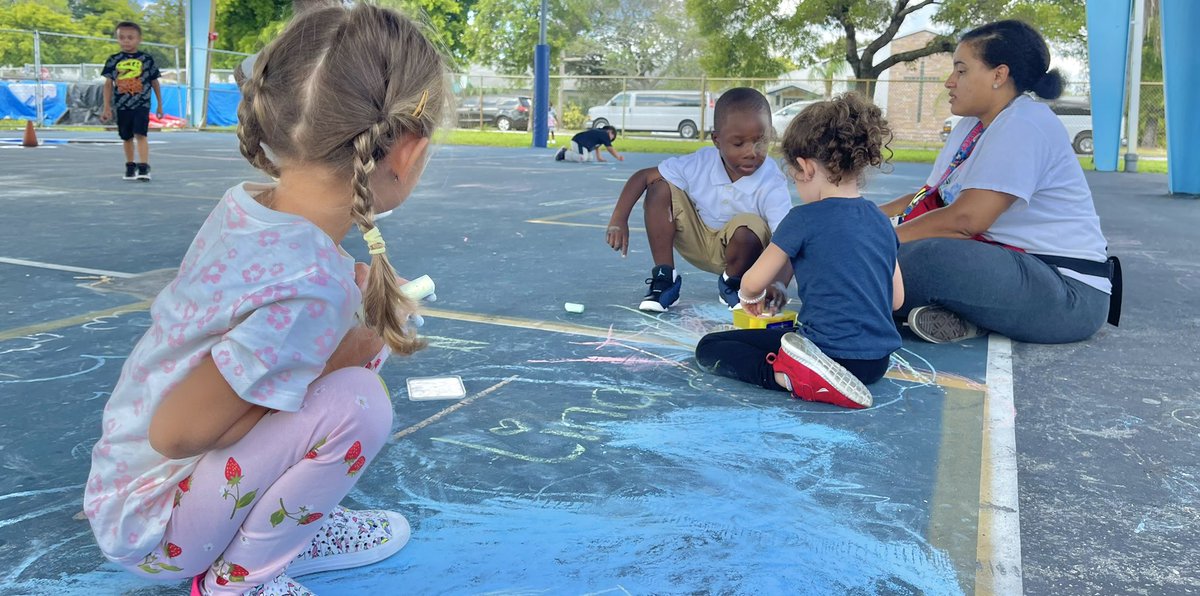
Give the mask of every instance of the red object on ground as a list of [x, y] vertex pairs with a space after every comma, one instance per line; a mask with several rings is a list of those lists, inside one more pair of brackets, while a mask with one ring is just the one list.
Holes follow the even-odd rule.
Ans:
[[33, 124], [33, 122], [27, 120], [27, 122], [22, 142], [22, 146], [32, 148], [38, 146], [38, 142]]
[[177, 117], [169, 115], [164, 115], [161, 119], [152, 114], [151, 113], [149, 120], [149, 126], [152, 128], [182, 128], [186, 126], [186, 121]]

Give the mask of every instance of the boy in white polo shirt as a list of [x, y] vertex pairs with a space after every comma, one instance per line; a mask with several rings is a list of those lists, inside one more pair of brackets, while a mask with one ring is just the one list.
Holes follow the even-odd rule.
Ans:
[[666, 312], [679, 298], [682, 280], [674, 269], [674, 251], [698, 268], [718, 274], [718, 292], [722, 302], [732, 308], [739, 303], [740, 276], [747, 271], [770, 242], [771, 234], [792, 207], [787, 181], [775, 162], [766, 160], [770, 127], [770, 105], [762, 94], [752, 88], [736, 88], [723, 93], [716, 103], [711, 146], [691, 154], [667, 159], [656, 167], [638, 171], [626, 182], [607, 227], [607, 243], [625, 256], [629, 243], [628, 217], [644, 192], [645, 223], [654, 264], [648, 290], [638, 308], [651, 312]]

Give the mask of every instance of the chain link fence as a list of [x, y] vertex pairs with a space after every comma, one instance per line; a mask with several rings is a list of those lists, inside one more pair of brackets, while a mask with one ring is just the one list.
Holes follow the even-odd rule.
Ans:
[[[120, 49], [114, 38], [0, 28], [0, 119], [27, 119], [43, 125], [100, 125], [104, 79], [101, 73], [106, 59]], [[138, 49], [153, 57], [159, 68], [164, 112], [176, 118], [187, 119], [186, 106], [187, 77], [184, 48], [176, 45], [142, 41]], [[239, 96], [233, 76], [234, 68], [249, 54], [210, 49], [209, 122], [219, 118], [222, 124], [232, 124]]]
[[[927, 77], [894, 77], [873, 81], [849, 79], [766, 79], [570, 76], [552, 75], [550, 96], [559, 131], [575, 131], [601, 124], [611, 124], [623, 135], [693, 138], [712, 130], [712, 106], [721, 93], [735, 87], [754, 87], [766, 96], [773, 112], [772, 123], [776, 133], [781, 135], [792, 116], [809, 103], [851, 90], [868, 95], [883, 109], [894, 132], [893, 148], [939, 148], [956, 119], [950, 112], [944, 79]], [[527, 131], [529, 127], [533, 80], [528, 76], [455, 74], [452, 78], [457, 100], [457, 124], [458, 128]], [[1165, 115], [1161, 82], [1142, 83], [1139, 119], [1139, 152], [1165, 155]], [[1089, 86], [1085, 83], [1071, 83], [1055, 106], [1072, 134], [1072, 142], [1086, 151], [1090, 144]], [[1059, 103], [1072, 109], [1059, 110]]]
[[[942, 79], [925, 76], [926, 69], [896, 67], [888, 78], [872, 81], [837, 78], [824, 79], [631, 77], [551, 75], [551, 100], [559, 133], [575, 131], [606, 123], [618, 128], [620, 134], [672, 138], [697, 138], [711, 131], [715, 99], [732, 87], [752, 87], [763, 93], [771, 104], [773, 129], [780, 135], [793, 115], [809, 103], [852, 89], [870, 96], [884, 111], [895, 134], [892, 148], [939, 148], [953, 121]], [[114, 39], [51, 32], [0, 29], [0, 118], [23, 118], [46, 124], [97, 124], [101, 100], [103, 61], [119, 49]], [[531, 128], [533, 80], [531, 76], [452, 74], [451, 79], [456, 98], [454, 126], [467, 129], [526, 132]], [[208, 97], [208, 124], [231, 125], [236, 123], [236, 106], [240, 97], [232, 72], [248, 54], [210, 49]], [[185, 119], [186, 90], [185, 49], [179, 46], [143, 41], [140, 48], [155, 57], [162, 74], [165, 112]], [[1138, 149], [1151, 156], [1166, 154], [1163, 83], [1141, 83]], [[1086, 82], [1067, 85], [1064, 101], [1086, 106], [1089, 90]], [[1090, 126], [1089, 111], [1080, 125], [1068, 126], [1076, 137]]]

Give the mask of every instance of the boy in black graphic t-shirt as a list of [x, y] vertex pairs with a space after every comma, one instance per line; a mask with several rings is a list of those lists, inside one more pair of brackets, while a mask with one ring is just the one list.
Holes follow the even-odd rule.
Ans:
[[[108, 57], [101, 74], [107, 79], [104, 88], [104, 108], [101, 118], [104, 122], [111, 120], [114, 104], [116, 110], [119, 135], [124, 142], [124, 151], [126, 160], [124, 180], [151, 180], [148, 159], [149, 150], [147, 137], [150, 103], [150, 91], [153, 90], [157, 101], [156, 117], [163, 118], [162, 96], [159, 81], [160, 72], [152, 56], [140, 51], [138, 47], [141, 41], [141, 29], [137, 24], [125, 21], [118, 24], [115, 34], [122, 51]], [[134, 137], [136, 137], [139, 161], [134, 162]]]

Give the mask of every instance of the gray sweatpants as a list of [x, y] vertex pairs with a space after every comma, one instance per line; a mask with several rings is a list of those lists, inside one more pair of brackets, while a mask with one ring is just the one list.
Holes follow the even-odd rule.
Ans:
[[940, 305], [979, 326], [1023, 342], [1053, 344], [1079, 341], [1089, 338], [1106, 322], [1109, 305], [1109, 295], [1080, 281], [1061, 275], [1057, 269], [1032, 256], [974, 240], [936, 238], [916, 241], [900, 245], [899, 262], [904, 282], [905, 302], [897, 315], [906, 317], [913, 308], [925, 305]]

